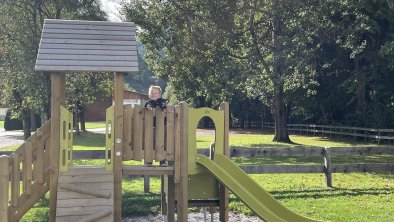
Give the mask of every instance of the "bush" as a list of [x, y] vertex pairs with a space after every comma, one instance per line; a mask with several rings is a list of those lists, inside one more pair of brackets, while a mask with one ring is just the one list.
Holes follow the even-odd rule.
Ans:
[[11, 119], [11, 112], [9, 111], [7, 111], [4, 124], [4, 128], [6, 131], [17, 130], [22, 130], [23, 128], [23, 124], [21, 119]]
[[[17, 130], [23, 130], [23, 123], [21, 119], [11, 119], [11, 112], [9, 111], [7, 111], [4, 123], [4, 128], [6, 131]], [[36, 125], [38, 129], [41, 125], [41, 119], [39, 115], [36, 115], [35, 120], [36, 118]]]

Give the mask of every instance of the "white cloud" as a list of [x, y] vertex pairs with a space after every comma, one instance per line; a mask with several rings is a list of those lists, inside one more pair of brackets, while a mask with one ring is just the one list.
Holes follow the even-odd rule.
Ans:
[[121, 16], [119, 12], [120, 4], [122, 0], [101, 0], [102, 5], [104, 10], [108, 16], [108, 20], [110, 21], [117, 22], [121, 22]]

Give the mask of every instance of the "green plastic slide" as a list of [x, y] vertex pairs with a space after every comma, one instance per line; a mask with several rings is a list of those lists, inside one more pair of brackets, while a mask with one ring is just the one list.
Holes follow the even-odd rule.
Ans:
[[197, 154], [196, 158], [196, 162], [202, 165], [206, 168], [226, 186], [257, 214], [260, 217], [264, 220], [270, 222], [314, 222], [318, 221], [304, 217], [292, 212], [275, 199], [241, 169], [228, 158], [223, 155], [215, 153], [214, 161], [203, 155]]

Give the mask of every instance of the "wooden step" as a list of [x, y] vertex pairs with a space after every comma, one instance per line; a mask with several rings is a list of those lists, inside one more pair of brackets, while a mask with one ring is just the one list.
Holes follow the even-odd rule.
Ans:
[[158, 176], [163, 175], [173, 175], [174, 173], [174, 166], [168, 166], [164, 167], [156, 166], [148, 166], [150, 167], [144, 166], [123, 166], [122, 168], [124, 176], [125, 175], [150, 175], [150, 176], [154, 175]]
[[102, 167], [70, 167], [67, 172], [61, 172], [59, 176], [56, 214], [56, 221], [81, 221], [85, 222], [89, 221], [106, 222], [113, 222], [114, 201], [113, 197], [114, 193], [114, 176], [112, 172], [106, 170]]

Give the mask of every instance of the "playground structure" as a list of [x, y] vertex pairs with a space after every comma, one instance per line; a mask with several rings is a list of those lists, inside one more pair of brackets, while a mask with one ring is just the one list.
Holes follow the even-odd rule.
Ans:
[[[49, 221], [121, 221], [122, 195], [122, 175], [159, 175], [162, 179], [162, 214], [167, 216], [167, 221], [187, 221], [187, 207], [197, 206], [219, 207], [220, 221], [228, 221], [228, 188], [240, 198], [260, 217], [267, 221], [314, 221], [291, 212], [278, 202], [228, 158], [229, 105], [223, 101], [218, 111], [208, 108], [193, 109], [183, 102], [176, 106], [169, 106], [167, 113], [158, 109], [151, 111], [139, 106], [123, 105], [123, 77], [126, 72], [138, 71], [137, 57], [133, 23], [52, 20], [45, 20], [39, 53], [37, 57], [36, 70], [50, 72], [51, 78], [51, 119], [47, 122], [11, 155], [0, 157], [0, 221], [17, 221], [50, 190], [49, 211]], [[115, 103], [107, 111], [105, 166], [74, 166], [72, 156], [73, 127], [72, 122], [72, 115], [65, 107], [65, 72], [85, 72], [84, 71], [115, 72]], [[210, 156], [197, 154], [196, 139], [196, 129], [199, 122], [204, 117], [210, 117], [216, 126], [214, 145], [210, 147]], [[168, 161], [168, 167], [147, 167], [140, 165], [126, 165], [128, 160], [148, 161]]]

